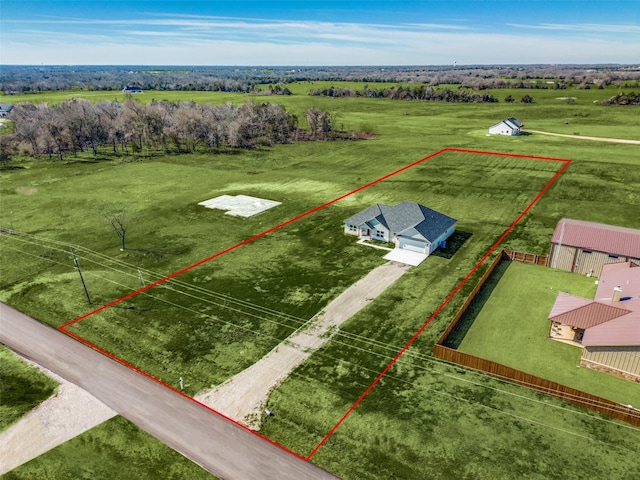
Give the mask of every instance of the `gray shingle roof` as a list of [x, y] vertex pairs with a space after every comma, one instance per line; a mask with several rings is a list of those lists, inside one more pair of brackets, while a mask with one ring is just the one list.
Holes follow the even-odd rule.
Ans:
[[508, 124], [510, 124], [517, 128], [521, 128], [524, 127], [524, 124], [520, 121], [517, 119], [513, 117], [510, 117], [504, 120], [504, 122]]
[[509, 118], [503, 120], [492, 126], [491, 128], [493, 128], [501, 125], [504, 124], [513, 129], [516, 130], [520, 129], [524, 127], [524, 124], [520, 121], [513, 117], [509, 117]]
[[414, 228], [423, 236], [432, 243], [435, 240], [445, 231], [454, 224], [456, 220], [443, 214], [415, 202], [410, 202], [406, 201], [393, 206], [389, 206], [381, 204], [376, 204], [345, 220], [345, 224], [360, 225], [371, 220], [376, 219], [392, 232], [399, 234], [406, 230]]

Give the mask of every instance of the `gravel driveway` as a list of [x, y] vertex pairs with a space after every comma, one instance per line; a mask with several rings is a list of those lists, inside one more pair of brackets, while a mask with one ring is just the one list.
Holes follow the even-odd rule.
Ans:
[[409, 265], [393, 262], [388, 262], [373, 270], [342, 293], [311, 321], [307, 327], [293, 334], [259, 361], [214, 389], [201, 392], [194, 398], [205, 404], [252, 429], [260, 429], [261, 414], [270, 392], [282, 382], [295, 368], [301, 364], [330, 339], [329, 331], [337, 327], [357, 313], [383, 292], [409, 269]]

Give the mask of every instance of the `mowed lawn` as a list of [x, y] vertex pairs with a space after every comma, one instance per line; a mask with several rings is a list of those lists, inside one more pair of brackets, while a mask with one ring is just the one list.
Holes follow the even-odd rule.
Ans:
[[579, 366], [582, 348], [549, 339], [550, 322], [547, 318], [559, 291], [587, 298], [593, 298], [595, 291], [594, 279], [585, 276], [543, 267], [513, 262], [504, 263], [504, 272], [488, 298], [479, 297], [484, 300], [479, 312], [467, 320], [474, 322], [460, 343], [459, 350], [479, 357], [488, 359], [538, 376], [624, 404], [637, 404], [640, 397], [640, 385]]
[[[343, 234], [343, 219], [375, 203], [393, 204], [405, 200], [421, 202], [458, 219], [458, 229], [470, 237], [454, 261], [433, 257], [421, 270], [425, 282], [443, 287], [433, 289], [424, 307], [434, 309], [458, 276], [469, 269], [504, 231], [553, 176], [562, 164], [537, 160], [453, 152], [446, 152], [380, 183], [216, 258], [169, 282], [70, 326], [71, 331], [170, 384], [184, 377], [186, 391], [194, 395], [203, 388], [215, 386], [253, 363], [311, 319], [334, 297], [383, 261], [380, 251], [356, 245], [355, 238]], [[235, 192], [248, 191], [258, 196], [274, 196], [275, 190], [266, 191], [264, 182], [253, 184], [247, 180], [242, 187], [234, 186]], [[453, 263], [460, 265], [458, 275], [445, 275], [441, 272]], [[231, 219], [229, 223], [256, 223], [260, 216], [250, 219]], [[339, 196], [327, 188], [328, 197], [318, 201], [318, 206]], [[138, 279], [131, 268], [126, 281], [135, 284]], [[223, 225], [220, 212], [212, 216]], [[402, 328], [413, 329], [419, 325], [411, 323]], [[208, 212], [197, 214], [203, 221]], [[159, 221], [156, 229], [164, 227]]]

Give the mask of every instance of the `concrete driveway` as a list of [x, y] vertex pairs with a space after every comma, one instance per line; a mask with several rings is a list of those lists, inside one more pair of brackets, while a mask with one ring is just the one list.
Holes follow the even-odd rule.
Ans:
[[385, 260], [397, 262], [412, 266], [417, 266], [421, 264], [428, 256], [428, 255], [399, 248], [395, 248], [386, 255], [384, 257]]

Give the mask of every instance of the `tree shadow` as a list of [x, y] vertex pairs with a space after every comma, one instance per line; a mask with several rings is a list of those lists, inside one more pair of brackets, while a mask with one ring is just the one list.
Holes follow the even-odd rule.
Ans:
[[509, 261], [502, 261], [494, 270], [462, 316], [459, 321], [445, 340], [443, 345], [450, 348], [457, 349], [473, 324], [477, 317], [506, 271], [511, 262]]
[[438, 248], [430, 255], [447, 259], [451, 259], [455, 254], [466, 242], [472, 235], [472, 233], [460, 231], [456, 231], [447, 239], [445, 248]]
[[157, 259], [163, 259], [168, 256], [184, 255], [192, 249], [186, 245], [178, 244], [166, 245], [162, 246], [141, 248], [127, 247], [125, 251], [127, 253], [132, 253]]

